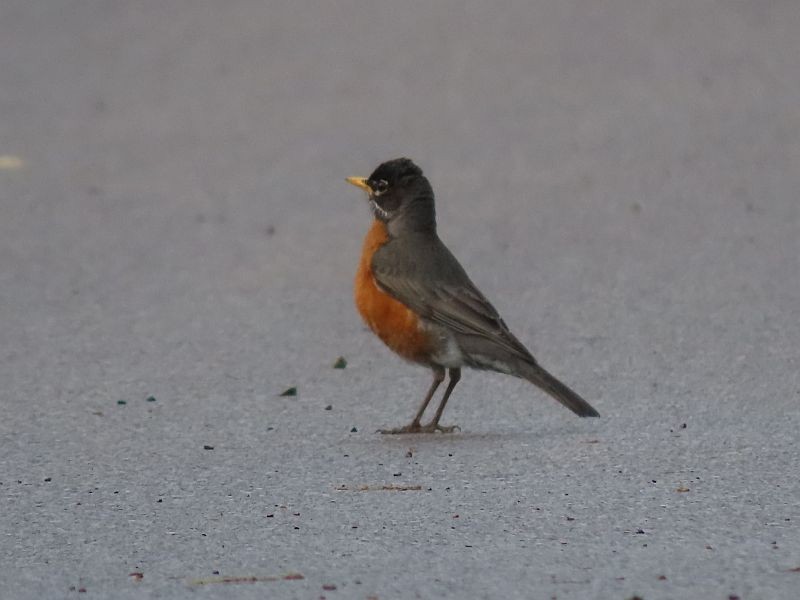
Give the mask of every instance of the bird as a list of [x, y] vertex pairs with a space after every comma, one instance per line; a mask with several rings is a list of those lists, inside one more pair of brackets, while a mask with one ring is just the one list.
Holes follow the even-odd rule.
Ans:
[[[464, 367], [498, 372], [524, 379], [534, 384], [581, 417], [598, 417], [599, 413], [584, 399], [543, 368], [512, 332], [494, 307], [468, 276], [465, 270], [438, 236], [433, 188], [420, 168], [409, 158], [398, 158], [381, 163], [369, 177], [347, 177], [346, 182], [365, 190], [374, 221], [365, 237], [354, 281], [354, 298], [357, 309], [367, 326], [393, 351], [407, 361], [432, 369], [433, 380], [412, 421], [405, 426], [378, 430], [386, 434], [429, 433], [450, 433], [461, 428], [439, 424], [442, 415]], [[431, 420], [422, 425], [423, 415], [448, 371], [449, 379], [444, 394]]]

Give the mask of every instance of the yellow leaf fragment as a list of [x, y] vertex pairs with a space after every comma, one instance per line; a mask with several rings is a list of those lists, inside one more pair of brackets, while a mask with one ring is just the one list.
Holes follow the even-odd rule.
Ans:
[[12, 155], [0, 155], [0, 170], [7, 170], [11, 171], [20, 169], [26, 164], [20, 157]]

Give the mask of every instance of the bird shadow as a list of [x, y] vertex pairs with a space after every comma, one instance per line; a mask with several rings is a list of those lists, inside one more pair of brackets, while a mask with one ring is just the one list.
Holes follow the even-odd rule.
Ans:
[[507, 442], [512, 441], [520, 443], [557, 437], [561, 438], [575, 436], [591, 438], [593, 434], [585, 430], [568, 426], [528, 430], [460, 431], [449, 433], [381, 434], [378, 430], [374, 434], [356, 439], [349, 438], [348, 442], [370, 445], [392, 446], [394, 445], [405, 446], [412, 442], [417, 445], [455, 445], [480, 442]]

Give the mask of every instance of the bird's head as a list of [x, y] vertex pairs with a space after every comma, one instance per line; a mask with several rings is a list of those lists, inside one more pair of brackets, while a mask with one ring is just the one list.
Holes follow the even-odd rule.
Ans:
[[368, 178], [356, 177], [347, 178], [348, 182], [365, 190], [368, 194], [369, 203], [375, 218], [386, 223], [391, 235], [395, 235], [406, 230], [435, 229], [435, 217], [434, 196], [430, 184], [420, 168], [407, 158], [400, 158], [385, 162], [379, 165]]

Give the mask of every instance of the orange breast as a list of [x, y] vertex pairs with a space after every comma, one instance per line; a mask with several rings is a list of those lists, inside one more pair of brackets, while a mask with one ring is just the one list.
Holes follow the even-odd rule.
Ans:
[[354, 294], [356, 306], [363, 319], [373, 332], [390, 348], [405, 359], [416, 362], [425, 362], [431, 350], [428, 336], [421, 330], [418, 317], [404, 305], [379, 289], [371, 271], [371, 261], [374, 253], [389, 240], [385, 224], [376, 219], [364, 240], [360, 263], [355, 278]]

